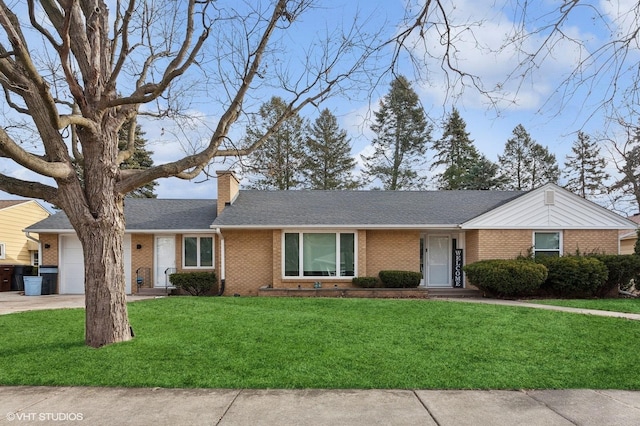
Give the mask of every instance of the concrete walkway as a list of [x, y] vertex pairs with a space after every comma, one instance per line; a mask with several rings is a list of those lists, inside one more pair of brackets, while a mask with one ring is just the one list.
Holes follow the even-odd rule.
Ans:
[[579, 390], [491, 391], [395, 390], [265, 390], [104, 388], [0, 387], [0, 425], [86, 424], [91, 425], [287, 425], [438, 425], [442, 426], [487, 425], [610, 425], [640, 425], [640, 392]]
[[443, 300], [455, 302], [461, 302], [487, 304], [520, 307], [567, 312], [572, 313], [608, 317], [623, 318], [631, 320], [640, 320], [640, 314], [626, 313], [598, 310], [568, 307], [551, 305], [539, 304], [534, 301], [507, 300], [482, 298], [439, 298], [436, 300]]
[[[88, 424], [93, 425], [300, 425], [493, 425], [640, 425], [640, 392], [611, 390], [500, 390], [478, 391], [438, 390], [260, 390], [54, 387], [0, 387], [0, 425]], [[71, 308], [84, 308], [84, 295], [66, 295], [24, 296], [16, 292], [1, 292], [0, 297], [0, 314], [42, 309]], [[639, 321], [640, 315], [560, 307], [525, 302], [484, 299], [446, 299], [458, 302], [496, 304], [626, 318]], [[129, 296], [128, 302], [153, 297]]]

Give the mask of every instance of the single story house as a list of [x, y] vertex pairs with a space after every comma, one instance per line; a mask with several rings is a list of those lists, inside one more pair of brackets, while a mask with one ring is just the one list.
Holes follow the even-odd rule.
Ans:
[[[125, 198], [125, 207], [126, 231], [124, 241], [124, 257], [127, 294], [136, 293], [139, 287], [154, 288], [165, 288], [170, 285], [167, 274], [184, 270], [214, 270], [214, 242], [215, 236], [210, 226], [216, 216], [216, 200], [195, 199], [191, 200]], [[59, 212], [40, 222], [28, 227], [27, 231], [39, 233], [42, 253], [42, 265], [58, 265], [58, 294], [84, 294], [84, 261], [81, 243], [64, 212]]]
[[[125, 261], [127, 272], [127, 291], [135, 292], [140, 270], [149, 270], [151, 275], [141, 286], [165, 287], [167, 272], [190, 270], [217, 270], [226, 294], [257, 295], [261, 287], [284, 288], [312, 288], [316, 285], [349, 287], [353, 277], [376, 276], [379, 271], [389, 269], [419, 271], [423, 274], [422, 286], [429, 288], [462, 288], [467, 286], [461, 272], [462, 266], [482, 259], [509, 258], [529, 254], [559, 255], [588, 252], [620, 253], [619, 232], [634, 230], [637, 224], [552, 183], [530, 191], [267, 191], [241, 190], [234, 172], [218, 172], [218, 200], [188, 200], [130, 199], [125, 200], [126, 231]], [[60, 265], [59, 287], [60, 293], [82, 293], [82, 257], [78, 241], [64, 214], [60, 213], [31, 227], [44, 245], [43, 262]]]
[[348, 286], [354, 276], [376, 276], [380, 270], [394, 269], [420, 271], [423, 275], [422, 285], [428, 288], [466, 287], [460, 271], [462, 265], [485, 259], [514, 257], [529, 254], [560, 255], [594, 251], [616, 254], [620, 252], [618, 231], [635, 229], [635, 223], [551, 183], [528, 192], [514, 191], [239, 191], [238, 181], [232, 173], [219, 173], [218, 215], [213, 224], [222, 237], [223, 267], [220, 271], [229, 293], [256, 295], [261, 285], [282, 288], [311, 287], [319, 281], [328, 286]]

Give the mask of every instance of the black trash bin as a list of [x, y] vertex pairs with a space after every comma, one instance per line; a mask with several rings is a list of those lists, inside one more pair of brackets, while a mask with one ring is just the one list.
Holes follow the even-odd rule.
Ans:
[[23, 265], [15, 265], [13, 272], [13, 278], [11, 282], [11, 291], [24, 291], [24, 281], [23, 279], [24, 275], [28, 275], [26, 270], [27, 266]]
[[13, 265], [0, 265], [0, 292], [11, 291], [11, 285], [14, 267]]
[[53, 294], [57, 293], [57, 285], [58, 271], [58, 267], [54, 265], [55, 266], [39, 266], [39, 275], [42, 276], [42, 295], [46, 295]]

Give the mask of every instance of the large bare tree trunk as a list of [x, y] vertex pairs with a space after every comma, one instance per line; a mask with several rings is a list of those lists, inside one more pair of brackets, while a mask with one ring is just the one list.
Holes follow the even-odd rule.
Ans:
[[112, 343], [130, 340], [132, 335], [129, 323], [126, 302], [124, 265], [123, 256], [124, 222], [122, 211], [122, 201], [120, 200], [113, 216], [101, 218], [99, 225], [90, 228], [86, 231], [79, 234], [84, 249], [86, 322], [85, 327], [85, 343], [92, 347], [99, 347]]
[[[113, 343], [130, 340], [132, 335], [127, 314], [123, 252], [123, 245], [125, 228], [124, 205], [124, 196], [115, 189], [120, 170], [115, 160], [118, 152], [117, 141], [117, 131], [110, 117], [105, 117], [100, 132], [87, 132], [79, 130], [78, 135], [87, 154], [84, 158], [84, 188], [73, 181], [64, 193], [72, 195], [64, 200], [64, 208], [83, 246], [85, 274], [84, 278], [86, 311], [85, 340], [86, 344], [92, 347], [99, 347]], [[86, 204], [79, 201], [85, 200]]]

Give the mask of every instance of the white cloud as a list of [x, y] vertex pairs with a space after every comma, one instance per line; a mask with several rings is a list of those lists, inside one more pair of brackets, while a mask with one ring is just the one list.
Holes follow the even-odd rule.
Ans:
[[[466, 74], [477, 76], [481, 88], [496, 95], [492, 101], [473, 86], [474, 82], [468, 77], [461, 77], [454, 71], [443, 71], [449, 66], [441, 61], [447, 52], [442, 38], [443, 27], [431, 26], [425, 33], [425, 42], [420, 41], [417, 32], [412, 40], [416, 57], [423, 58], [429, 80], [421, 85], [422, 94], [433, 100], [434, 104], [443, 104], [454, 99], [458, 103], [475, 108], [486, 108], [492, 102], [500, 109], [537, 111], [553, 93], [559, 82], [559, 78], [573, 71], [582, 53], [581, 47], [567, 38], [556, 40], [549, 46], [543, 48], [538, 54], [545, 58], [532, 63], [527, 62], [528, 56], [545, 43], [545, 35], [525, 32], [517, 35], [522, 42], [511, 42], [517, 25], [506, 14], [504, 10], [497, 10], [495, 2], [456, 2], [449, 15], [452, 43], [448, 52], [451, 65]], [[568, 37], [583, 38], [588, 36], [581, 33], [579, 27], [562, 28]], [[530, 65], [529, 73], [525, 73]]]

